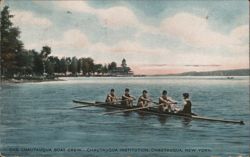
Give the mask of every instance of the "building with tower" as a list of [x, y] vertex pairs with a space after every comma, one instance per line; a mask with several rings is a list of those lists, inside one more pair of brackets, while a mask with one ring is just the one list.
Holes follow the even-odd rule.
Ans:
[[123, 59], [120, 67], [116, 67], [116, 68], [110, 71], [110, 75], [113, 76], [123, 77], [126, 76], [133, 76], [134, 74], [130, 67], [127, 66], [126, 59]]

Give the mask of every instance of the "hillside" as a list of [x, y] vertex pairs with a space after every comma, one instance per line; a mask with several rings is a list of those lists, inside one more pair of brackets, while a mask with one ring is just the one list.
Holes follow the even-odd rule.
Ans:
[[195, 71], [182, 73], [176, 74], [171, 74], [167, 76], [249, 76], [250, 74], [250, 69], [237, 69], [235, 70], [222, 70], [214, 71], [198, 72]]

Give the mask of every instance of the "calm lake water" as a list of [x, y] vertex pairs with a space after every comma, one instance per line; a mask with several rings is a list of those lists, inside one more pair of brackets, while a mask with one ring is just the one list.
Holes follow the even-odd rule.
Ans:
[[[222, 77], [140, 77], [138, 78], [63, 78], [67, 81], [44, 82], [40, 83], [8, 84], [2, 85], [0, 96], [1, 101], [0, 108], [0, 152], [6, 156], [19, 156], [23, 157], [34, 156], [75, 156], [73, 157], [97, 156], [131, 157], [174, 156], [248, 156], [250, 143], [249, 88], [249, 77], [236, 77], [230, 80]], [[95, 100], [103, 101], [111, 88], [114, 88], [118, 95], [122, 95], [125, 88], [130, 88], [132, 95], [138, 97], [143, 89], [149, 90], [150, 97], [156, 101], [162, 90], [166, 89], [171, 97], [179, 102], [178, 106], [182, 106], [182, 92], [189, 92], [193, 103], [193, 112], [203, 116], [239, 120], [243, 120], [247, 125], [229, 124], [196, 120], [188, 121], [182, 118], [172, 117], [161, 118], [153, 115], [143, 115], [133, 112], [127, 114], [123, 113], [108, 115], [102, 115], [108, 109], [97, 107], [90, 107], [78, 109], [69, 109], [77, 104], [72, 103], [72, 99], [77, 99], [93, 101]]]

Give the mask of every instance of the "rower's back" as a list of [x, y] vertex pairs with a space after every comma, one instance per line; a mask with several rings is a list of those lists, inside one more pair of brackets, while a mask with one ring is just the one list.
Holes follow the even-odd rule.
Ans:
[[127, 104], [126, 100], [127, 100], [125, 93], [123, 96], [122, 94], [122, 98], [121, 105], [126, 106]]
[[115, 100], [115, 95], [108, 94], [106, 97], [106, 98], [105, 102], [109, 102], [108, 103], [116, 101]]
[[127, 88], [126, 87], [125, 92], [122, 96], [122, 100], [121, 104], [124, 106], [128, 106], [128, 105], [129, 101], [128, 103], [129, 100], [127, 99], [131, 97], [129, 93], [129, 89]]
[[116, 91], [113, 89], [111, 89], [110, 92], [106, 97], [106, 98], [105, 102], [109, 102], [108, 103], [112, 102], [113, 103], [115, 101], [116, 97], [114, 93]]
[[184, 107], [182, 111], [182, 113], [191, 114], [191, 110], [192, 104], [190, 100], [189, 99], [185, 99], [185, 102]]

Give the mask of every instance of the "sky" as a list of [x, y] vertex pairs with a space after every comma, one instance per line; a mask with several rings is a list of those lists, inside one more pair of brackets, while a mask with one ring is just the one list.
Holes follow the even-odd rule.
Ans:
[[2, 5], [8, 5], [12, 14], [14, 15], [13, 21], [14, 25], [19, 27], [21, 31], [21, 39], [24, 43], [25, 49], [33, 49], [40, 51], [43, 45], [49, 45], [52, 49], [52, 55], [63, 57], [65, 56], [89, 57], [93, 58], [96, 63], [106, 64], [114, 61], [120, 65], [123, 58], [127, 59], [127, 63], [136, 74], [165, 74], [178, 73], [190, 71], [206, 71], [232, 69], [249, 68], [249, 4], [248, 0], [153, 0], [93, 0], [89, 1], [73, 0], [61, 1], [63, 0], [5, 0]]

